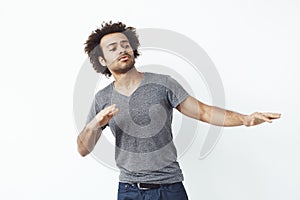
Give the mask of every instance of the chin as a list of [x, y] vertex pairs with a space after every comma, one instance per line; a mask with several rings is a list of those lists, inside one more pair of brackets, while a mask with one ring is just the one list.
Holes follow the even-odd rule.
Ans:
[[131, 65], [127, 65], [123, 67], [119, 67], [119, 68], [115, 70], [115, 72], [120, 73], [126, 73], [132, 69], [134, 68], [134, 64], [129, 64]]
[[124, 65], [119, 67], [120, 68], [116, 71], [123, 73], [125, 73], [129, 71], [133, 68], [134, 68], [134, 66], [135, 62], [133, 61], [134, 62], [126, 63], [125, 67]]

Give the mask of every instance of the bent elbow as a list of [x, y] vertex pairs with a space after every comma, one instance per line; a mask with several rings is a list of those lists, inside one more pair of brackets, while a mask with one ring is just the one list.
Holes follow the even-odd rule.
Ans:
[[84, 157], [90, 153], [83, 143], [82, 142], [78, 136], [77, 141], [77, 150], [79, 154], [83, 157]]
[[79, 146], [78, 147], [78, 153], [83, 157], [84, 157], [90, 153], [90, 152], [86, 150], [86, 149]]

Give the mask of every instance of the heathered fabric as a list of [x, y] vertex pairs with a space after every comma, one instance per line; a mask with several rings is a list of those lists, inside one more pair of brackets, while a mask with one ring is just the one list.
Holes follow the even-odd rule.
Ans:
[[87, 123], [93, 119], [97, 113], [109, 105], [114, 104], [120, 109], [120, 112], [110, 120], [108, 124], [115, 138], [115, 157], [116, 163], [120, 171], [119, 181], [128, 183], [139, 182], [163, 184], [166, 183], [173, 183], [183, 181], [183, 175], [177, 160], [177, 152], [173, 142], [173, 137], [171, 127], [173, 113], [173, 109], [189, 96], [183, 87], [175, 80], [167, 75], [145, 72], [142, 80], [139, 86], [130, 96], [126, 96], [115, 90], [113, 83], [98, 92], [95, 96], [87, 119]]

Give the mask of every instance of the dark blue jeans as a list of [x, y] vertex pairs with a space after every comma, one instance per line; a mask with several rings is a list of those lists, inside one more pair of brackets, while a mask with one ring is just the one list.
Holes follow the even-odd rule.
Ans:
[[143, 190], [145, 189], [140, 189], [136, 186], [132, 184], [119, 182], [118, 193], [118, 200], [188, 200], [188, 197], [186, 191], [182, 182], [175, 183], [167, 185], [163, 185], [156, 189], [151, 189]]

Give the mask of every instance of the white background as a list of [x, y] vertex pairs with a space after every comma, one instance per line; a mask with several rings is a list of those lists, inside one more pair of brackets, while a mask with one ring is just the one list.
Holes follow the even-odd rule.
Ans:
[[76, 140], [78, 131], [75, 127], [73, 116], [73, 94], [75, 81], [81, 66], [87, 57], [83, 50], [83, 44], [92, 30], [100, 26], [102, 21], [120, 21], [137, 28], [160, 28], [169, 29], [183, 34], [195, 41], [204, 49], [216, 65], [224, 85], [226, 97], [226, 108], [247, 114], [257, 111], [270, 111], [282, 113], [282, 118], [273, 123], [249, 128], [243, 127], [225, 128], [222, 136], [214, 150], [205, 160], [199, 160], [199, 141], [195, 143], [180, 161], [185, 177], [184, 183], [190, 199], [223, 200], [266, 200], [300, 199], [300, 169], [299, 155], [300, 149], [299, 122], [298, 115], [300, 98], [298, 94], [300, 87], [299, 81], [300, 23], [300, 2], [295, 0], [269, 1], [250, 0], [234, 1], [136, 1], [19, 1], [0, 2], [1, 39], [0, 80], [1, 101], [0, 106], [1, 131], [0, 146], [0, 199], [44, 200], [49, 199], [116, 199], [118, 177], [118, 173], [102, 165], [90, 156], [83, 158], [77, 153]]

